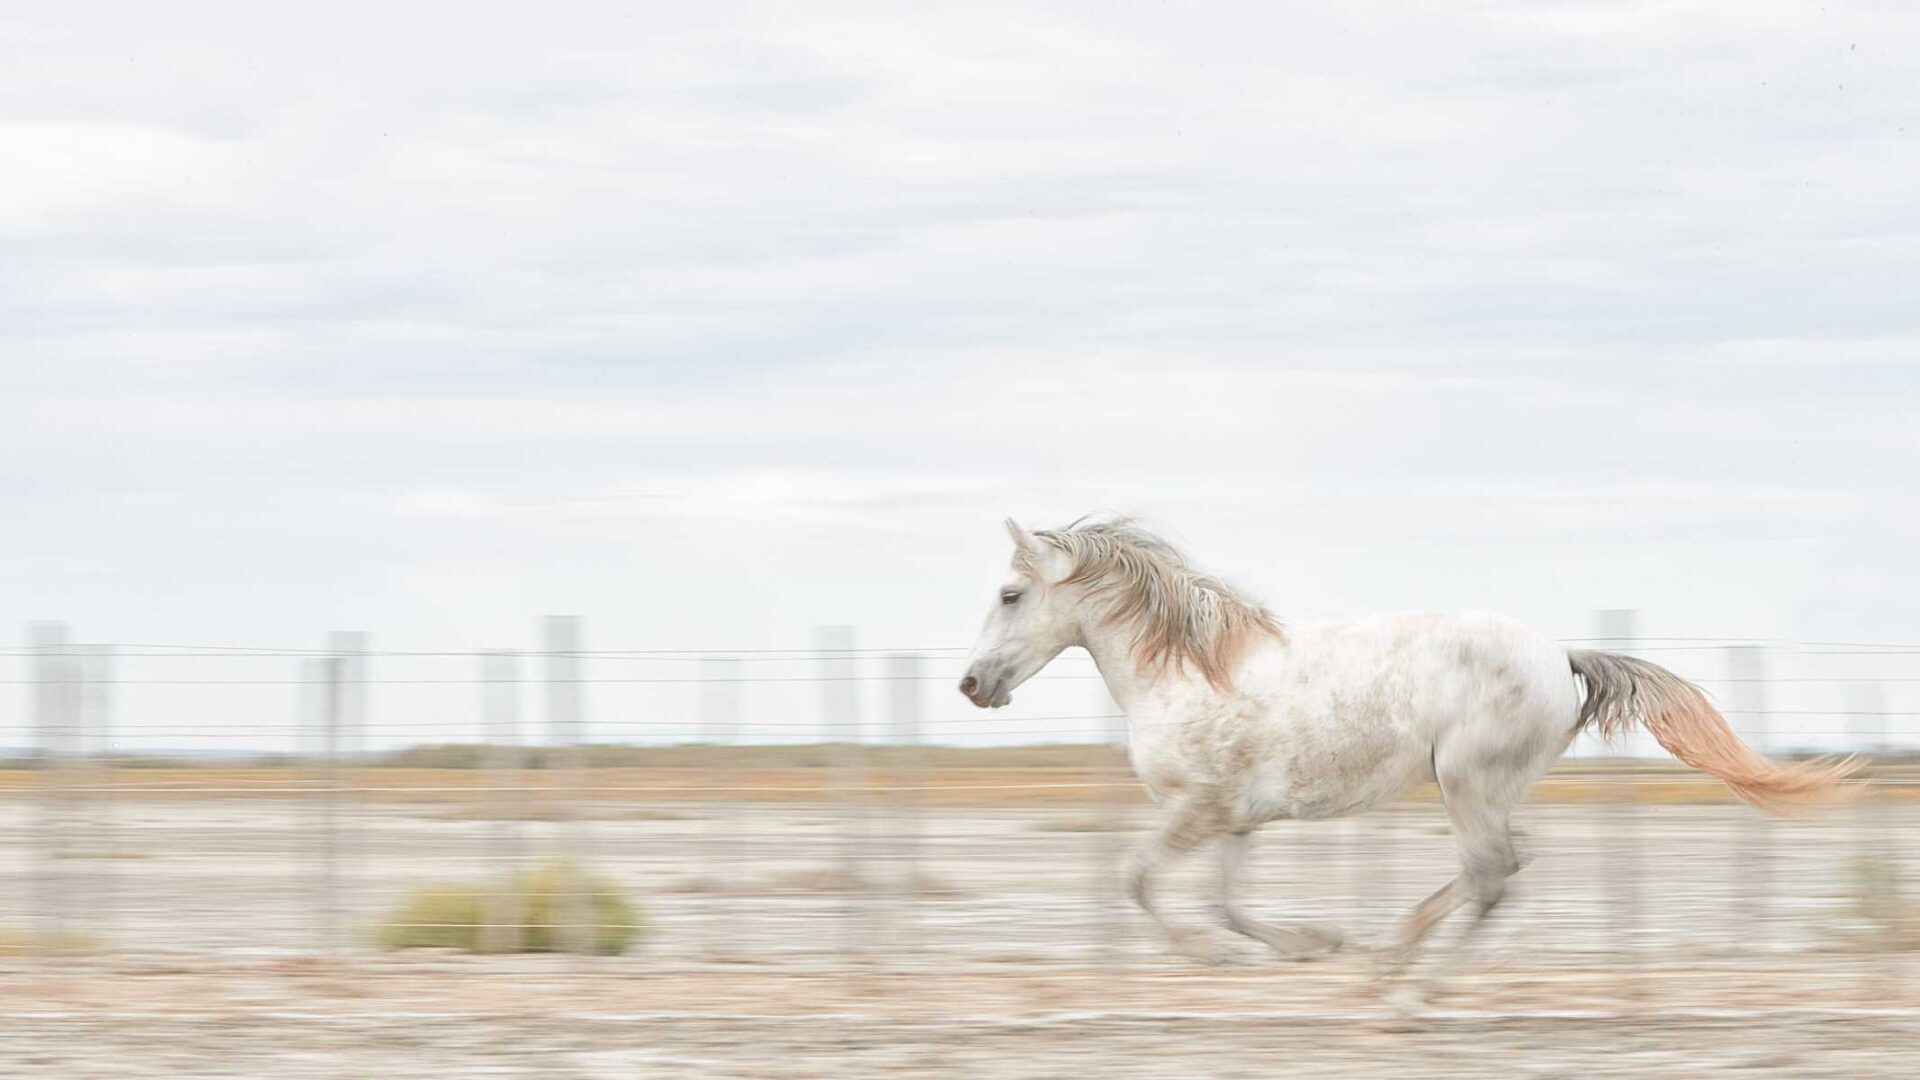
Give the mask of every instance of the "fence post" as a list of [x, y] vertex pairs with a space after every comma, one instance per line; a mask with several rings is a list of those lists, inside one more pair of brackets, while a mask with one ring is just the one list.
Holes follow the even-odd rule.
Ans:
[[566, 892], [558, 898], [556, 945], [566, 951], [587, 957], [596, 954], [598, 934], [588, 879], [591, 872], [590, 843], [586, 798], [588, 774], [584, 730], [581, 672], [581, 619], [576, 615], [551, 615], [542, 620], [546, 673], [546, 707], [551, 749], [549, 790], [553, 798], [563, 883]]
[[519, 694], [519, 665], [516, 653], [496, 649], [482, 654], [480, 665], [482, 720], [487, 758], [485, 766], [488, 831], [487, 870], [497, 883], [489, 892], [480, 941], [482, 952], [499, 953], [519, 952], [524, 942], [526, 916], [518, 881], [523, 853], [519, 835], [525, 814], [524, 793], [520, 775]]
[[918, 790], [924, 779], [925, 763], [922, 748], [922, 718], [925, 690], [920, 656], [910, 654], [894, 654], [888, 657], [889, 691], [889, 740], [898, 763], [889, 772], [893, 798], [885, 800], [890, 810], [889, 832], [893, 835], [891, 877], [893, 887], [891, 918], [893, 934], [890, 948], [903, 949], [917, 944], [918, 921], [914, 914], [925, 884], [920, 867], [922, 793]]
[[[720, 897], [725, 895], [724, 877], [735, 870], [734, 799], [726, 798], [695, 803], [705, 815], [702, 851], [709, 894], [708, 951], [715, 959], [730, 956], [734, 939], [731, 909]], [[698, 699], [701, 740], [713, 748], [732, 747], [738, 741], [742, 712], [741, 663], [736, 657], [704, 659]], [[722, 761], [727, 750], [715, 749], [716, 761]]]
[[28, 637], [34, 654], [34, 704], [37, 782], [40, 803], [34, 828], [35, 868], [33, 879], [34, 913], [40, 928], [43, 947], [58, 948], [72, 910], [73, 897], [68, 876], [68, 827], [73, 794], [70, 789], [71, 740], [77, 717], [78, 691], [66, 625], [58, 622], [32, 623]]
[[[1739, 872], [1749, 891], [1745, 902], [1752, 945], [1766, 950], [1773, 946], [1772, 920], [1773, 864], [1772, 854], [1773, 824], [1768, 814], [1754, 813], [1745, 815], [1740, 837]], [[1759, 646], [1733, 646], [1726, 651], [1734, 725], [1743, 739], [1763, 755], [1771, 755], [1770, 723], [1766, 713], [1765, 672], [1765, 650]]]
[[322, 690], [325, 680], [322, 660], [305, 655], [294, 661], [294, 725], [288, 772], [289, 798], [287, 829], [291, 850], [289, 855], [291, 887], [296, 896], [289, 903], [314, 904], [311, 927], [303, 926], [289, 930], [290, 941], [296, 932], [317, 935], [307, 943], [322, 952], [319, 927], [323, 919], [316, 885], [320, 863], [319, 838], [322, 828], [318, 797], [321, 780], [316, 763], [321, 758]]
[[[1605, 807], [1599, 817], [1607, 825], [1607, 835], [1599, 840], [1606, 871], [1609, 934], [1619, 961], [1620, 991], [1627, 1000], [1640, 997], [1645, 988], [1641, 968], [1641, 867], [1638, 760], [1631, 756], [1631, 744], [1624, 732], [1618, 749], [1621, 770], [1606, 777]], [[1608, 609], [1595, 612], [1595, 636], [1617, 651], [1631, 652], [1637, 639], [1637, 612], [1629, 609]]]
[[835, 762], [829, 770], [842, 827], [840, 874], [845, 902], [843, 913], [844, 947], [850, 959], [860, 954], [868, 937], [866, 892], [867, 886], [866, 848], [870, 838], [861, 792], [865, 788], [864, 751], [855, 680], [855, 633], [849, 625], [818, 626], [816, 633], [821, 692], [821, 719]]
[[321, 755], [319, 866], [319, 891], [321, 950], [329, 954], [338, 952], [340, 945], [339, 877], [340, 849], [339, 824], [340, 779], [339, 764], [343, 699], [343, 660], [337, 656], [328, 656], [317, 662], [320, 679], [319, 708]]
[[1902, 894], [1898, 859], [1891, 859], [1880, 834], [1888, 823], [1877, 775], [1879, 760], [1887, 751], [1886, 718], [1880, 684], [1869, 680], [1849, 684], [1846, 702], [1855, 751], [1868, 760], [1868, 780], [1858, 781], [1869, 785], [1855, 799], [1851, 809], [1852, 857], [1848, 875], [1859, 911], [1873, 937], [1868, 941], [1880, 961], [1866, 976], [1869, 996], [1878, 991], [1897, 1001], [1899, 986], [1897, 953], [1904, 945], [1899, 939], [1909, 929], [1903, 924], [1909, 916], [1899, 908]]
[[1089, 835], [1089, 879], [1092, 959], [1096, 965], [1117, 966], [1125, 961], [1133, 923], [1125, 910], [1120, 877], [1121, 856], [1129, 837], [1130, 810], [1124, 765], [1115, 765], [1116, 755], [1124, 758], [1128, 736], [1127, 721], [1102, 682], [1095, 681], [1091, 695], [1095, 737], [1090, 747], [1088, 782], [1097, 786], [1088, 788], [1085, 803], [1095, 820]]
[[102, 857], [89, 896], [95, 910], [91, 922], [94, 933], [105, 942], [115, 941], [119, 914], [118, 885], [120, 850], [112, 787], [117, 783], [113, 737], [111, 686], [114, 648], [108, 645], [95, 645], [85, 658], [82, 749], [87, 765], [83, 786], [89, 790], [88, 800], [94, 814], [90, 823], [94, 844]]
[[337, 914], [349, 909], [358, 893], [354, 885], [361, 879], [364, 840], [360, 826], [365, 798], [365, 748], [366, 744], [370, 635], [362, 631], [335, 631], [329, 634], [327, 650], [337, 670], [331, 689], [335, 710], [329, 768], [331, 773], [328, 797], [333, 802]]
[[1365, 939], [1367, 913], [1384, 910], [1389, 913], [1381, 944], [1391, 943], [1403, 903], [1398, 896], [1401, 877], [1398, 861], [1400, 854], [1398, 819], [1406, 815], [1409, 809], [1403, 795], [1383, 803], [1370, 812], [1348, 816], [1341, 827], [1346, 849], [1352, 899], [1348, 906], [1352, 923], [1348, 931], [1354, 940]]

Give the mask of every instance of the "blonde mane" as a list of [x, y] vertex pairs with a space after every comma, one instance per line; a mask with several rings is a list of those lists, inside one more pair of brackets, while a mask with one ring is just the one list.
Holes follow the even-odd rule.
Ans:
[[[1175, 547], [1126, 519], [1100, 522], [1078, 522], [1060, 530], [1038, 530], [1032, 535], [1070, 557], [1071, 569], [1061, 584], [1084, 584], [1092, 601], [1105, 605], [1102, 621], [1131, 631], [1130, 653], [1137, 669], [1146, 674], [1184, 671], [1189, 663], [1216, 689], [1231, 689], [1231, 672], [1251, 644], [1263, 635], [1285, 641], [1277, 618], [1215, 577], [1196, 570]], [[1021, 568], [1034, 572], [1034, 552], [1021, 551]]]

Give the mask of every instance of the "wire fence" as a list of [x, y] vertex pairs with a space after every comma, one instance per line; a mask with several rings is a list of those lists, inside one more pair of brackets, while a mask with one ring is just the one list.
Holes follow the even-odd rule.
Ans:
[[[1153, 814], [1125, 763], [1126, 724], [1084, 657], [1064, 657], [1023, 691], [1019, 713], [978, 714], [951, 692], [963, 648], [862, 648], [852, 627], [822, 627], [810, 649], [589, 650], [580, 619], [552, 617], [532, 650], [379, 650], [367, 633], [337, 632], [312, 649], [78, 642], [59, 624], [35, 624], [15, 658], [28, 707], [0, 740], [0, 948], [52, 952], [79, 944], [121, 953], [362, 954], [389, 945], [451, 942], [470, 929], [481, 952], [545, 948], [600, 965], [615, 895], [639, 900], [632, 961], [685, 964], [1126, 966], [1159, 962], [1162, 947], [1120, 897], [1117, 867], [1126, 844]], [[1745, 740], [1774, 755], [1847, 750], [1870, 760], [1858, 797], [1833, 813], [1784, 824], [1728, 803], [1714, 783], [1677, 769], [1644, 737], [1610, 748], [1583, 739], [1520, 817], [1530, 867], [1503, 943], [1530, 963], [1608, 969], [1629, 999], [1663, 966], [1838, 955], [1862, 959], [1862, 992], [1909, 985], [1906, 954], [1920, 939], [1912, 827], [1920, 813], [1920, 645], [1637, 638], [1631, 611], [1598, 613], [1595, 638], [1569, 643], [1648, 655], [1709, 687]], [[1407, 907], [1455, 872], [1444, 816], [1432, 794], [1417, 792], [1367, 817], [1266, 828], [1247, 892], [1282, 921], [1338, 922], [1361, 944], [1388, 942]], [[1172, 884], [1195, 907], [1209, 895], [1209, 867], [1195, 859]], [[461, 883], [476, 883], [477, 908], [420, 902]]]

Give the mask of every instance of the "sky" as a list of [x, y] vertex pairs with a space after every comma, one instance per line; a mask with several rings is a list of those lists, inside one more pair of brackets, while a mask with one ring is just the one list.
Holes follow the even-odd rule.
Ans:
[[[992, 600], [1008, 551], [1001, 518], [1055, 526], [1093, 510], [1135, 513], [1288, 618], [1455, 606], [1506, 610], [1558, 638], [1593, 635], [1596, 608], [1633, 608], [1643, 635], [1920, 644], [1920, 302], [1920, 12], [1901, 4], [1117, 5], [327, 5], [295, 12], [242, 4], [76, 4], [0, 23], [0, 487], [9, 502], [0, 587], [17, 622], [58, 618], [87, 641], [312, 648], [333, 628], [367, 629], [382, 649], [532, 648], [539, 615], [579, 613], [594, 650], [807, 649], [819, 624], [852, 624], [870, 649], [963, 648]], [[218, 688], [188, 688], [144, 706], [130, 685], [124, 724], [174, 730]], [[1027, 716], [1099, 714], [1090, 684], [1068, 679], [1035, 691]], [[676, 685], [633, 707], [684, 713], [698, 688]], [[390, 717], [469, 708], [450, 686], [442, 703], [389, 707]], [[1920, 676], [1920, 660], [1894, 655], [1872, 673]], [[814, 706], [769, 696], [756, 714]]]

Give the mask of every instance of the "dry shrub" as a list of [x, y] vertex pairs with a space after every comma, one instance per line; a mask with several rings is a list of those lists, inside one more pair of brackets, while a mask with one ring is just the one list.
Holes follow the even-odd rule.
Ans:
[[516, 874], [507, 885], [452, 883], [423, 886], [410, 893], [380, 927], [376, 942], [385, 949], [444, 948], [478, 953], [514, 950], [512, 930], [503, 928], [501, 920], [520, 926], [517, 951], [525, 952], [553, 952], [565, 947], [565, 916], [572, 897], [584, 896], [591, 914], [593, 951], [602, 955], [622, 954], [644, 934], [645, 926], [640, 911], [609, 882], [562, 864]]

